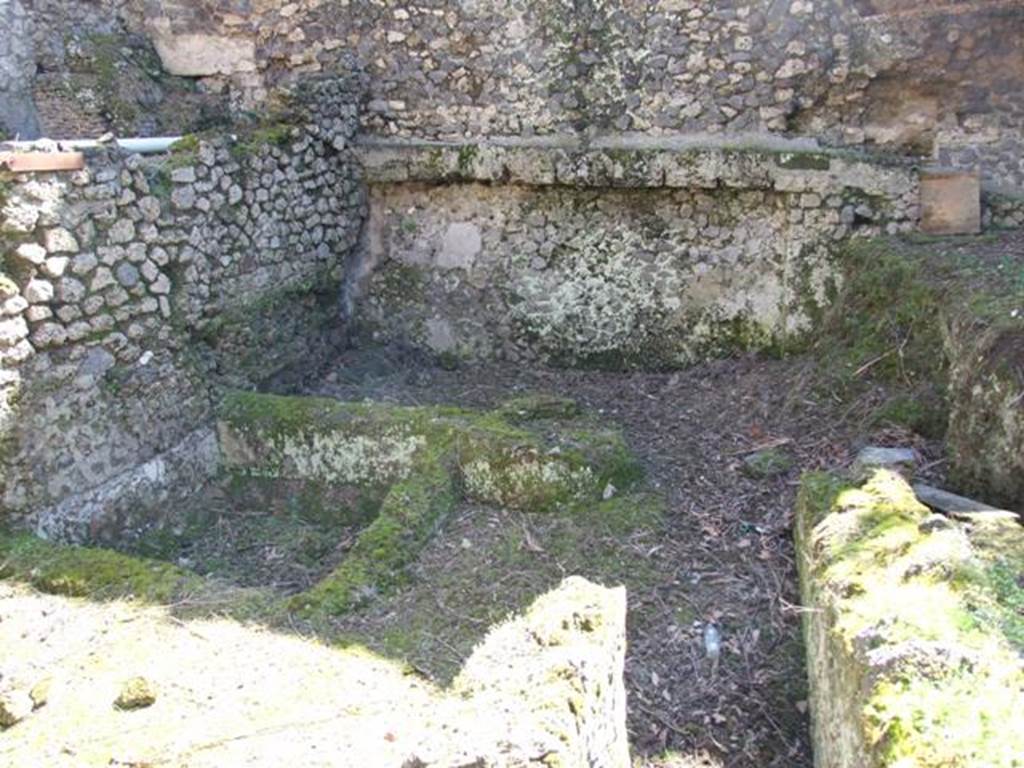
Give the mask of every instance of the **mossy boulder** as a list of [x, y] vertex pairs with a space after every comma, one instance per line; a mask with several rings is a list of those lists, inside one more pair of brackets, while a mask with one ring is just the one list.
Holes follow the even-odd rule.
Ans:
[[799, 496], [796, 522], [798, 555], [811, 694], [811, 705], [816, 761], [825, 766], [1020, 766], [1024, 750], [1024, 733], [1010, 726], [1024, 706], [1024, 668], [1020, 584], [1002, 577], [1008, 572], [1019, 574], [1024, 561], [1024, 529], [1014, 522], [966, 528], [957, 524], [936, 526], [903, 477], [881, 468], [860, 485], [826, 474], [805, 475]]

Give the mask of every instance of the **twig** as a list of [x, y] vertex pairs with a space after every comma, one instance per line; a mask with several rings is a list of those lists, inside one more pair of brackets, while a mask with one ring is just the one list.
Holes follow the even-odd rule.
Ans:
[[792, 443], [792, 439], [783, 437], [771, 440], [743, 449], [731, 452], [727, 456], [739, 456], [786, 445]]
[[901, 347], [894, 347], [894, 348], [876, 357], [859, 367], [854, 373], [854, 377], [858, 377], [878, 363], [894, 354], [897, 354], [901, 349]]

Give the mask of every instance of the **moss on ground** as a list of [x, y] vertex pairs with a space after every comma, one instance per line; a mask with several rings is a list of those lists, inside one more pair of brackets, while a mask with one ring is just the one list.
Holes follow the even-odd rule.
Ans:
[[[446, 528], [446, 538], [433, 541], [424, 553], [427, 563], [413, 568], [416, 578], [394, 599], [341, 619], [341, 628], [352, 642], [362, 643], [389, 656], [406, 659], [411, 669], [445, 682], [454, 676], [488, 627], [527, 607], [538, 596], [559, 583], [566, 574], [577, 574], [602, 585], [625, 585], [630, 595], [646, 594], [666, 580], [661, 566], [648, 555], [664, 534], [665, 499], [661, 494], [641, 491], [600, 502], [580, 505], [569, 514], [525, 516], [510, 510], [464, 506]], [[646, 618], [639, 613], [630, 620], [642, 624]]]
[[428, 459], [407, 479], [393, 485], [384, 500], [376, 518], [360, 535], [355, 545], [340, 566], [311, 589], [293, 598], [291, 605], [306, 615], [343, 613], [371, 597], [390, 591], [405, 581], [407, 568], [454, 505], [455, 495], [451, 477], [444, 467]]
[[[811, 658], [812, 682], [817, 683], [818, 728], [853, 728], [879, 765], [1016, 766], [1024, 752], [1024, 733], [1004, 727], [1024, 705], [1024, 669], [1020, 631], [1024, 594], [1017, 580], [1024, 557], [1024, 531], [1015, 523], [1004, 523], [999, 531], [968, 529], [954, 523], [922, 525], [931, 515], [904, 480], [890, 471], [878, 470], [859, 487], [823, 473], [805, 476], [798, 501], [798, 552], [804, 601], [815, 613], [807, 619], [808, 646], [828, 656]], [[858, 722], [847, 722], [830, 710], [836, 700], [864, 713]], [[988, 545], [994, 535], [1002, 541], [999, 549]]]
[[201, 589], [204, 580], [194, 574], [165, 562], [127, 555], [104, 549], [58, 545], [24, 533], [8, 533], [0, 531], [0, 578], [26, 582], [45, 592], [71, 596], [110, 599], [133, 597], [150, 602], [169, 603], [179, 597]]

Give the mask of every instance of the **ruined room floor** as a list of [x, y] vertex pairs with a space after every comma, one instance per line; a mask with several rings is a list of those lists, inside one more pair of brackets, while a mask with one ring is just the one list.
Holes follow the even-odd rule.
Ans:
[[[628, 722], [635, 765], [661, 768], [811, 766], [791, 524], [797, 481], [802, 470], [847, 465], [863, 443], [914, 445], [927, 465], [937, 462], [936, 447], [898, 428], [869, 425], [873, 393], [843, 404], [815, 382], [813, 364], [798, 358], [782, 361], [750, 356], [666, 374], [544, 370], [504, 364], [443, 369], [416, 355], [378, 349], [348, 351], [307, 394], [402, 404], [444, 403], [484, 407], [527, 392], [567, 395], [621, 430], [648, 470], [642, 490], [666, 497], [664, 514], [623, 522], [555, 513], [527, 514], [465, 503], [456, 509], [413, 566], [410, 583], [399, 592], [331, 622], [312, 626], [291, 615], [276, 627], [315, 644], [225, 622], [202, 624], [157, 618], [150, 610], [119, 602], [114, 608], [7, 589], [0, 604], [9, 628], [26, 624], [33, 651], [25, 673], [81, 668], [82, 717], [91, 717], [97, 750], [121, 749], [125, 765], [140, 765], [108, 704], [98, 708], [88, 701], [88, 671], [96, 666], [176, 680], [175, 664], [186, 670], [214, 634], [227, 639], [203, 664], [220, 668], [225, 699], [207, 704], [195, 697], [210, 686], [184, 675], [174, 685], [190, 703], [178, 714], [183, 718], [206, 706], [238, 708], [240, 734], [259, 722], [273, 737], [239, 740], [239, 756], [257, 742], [304, 753], [330, 730], [320, 721], [325, 699], [303, 683], [321, 679], [308, 671], [336, 664], [317, 641], [368, 648], [378, 661], [364, 661], [365, 653], [340, 656], [368, 679], [382, 670], [384, 680], [447, 684], [491, 625], [523, 607], [571, 574], [611, 586], [625, 583], [628, 594]], [[328, 531], [251, 510], [232, 509], [215, 489], [195, 502], [218, 514], [211, 535], [176, 554], [179, 563], [241, 587], [257, 585], [285, 595], [303, 588], [343, 554], [352, 531]], [[767, 446], [789, 454], [793, 466], [772, 477], [751, 477], [744, 470], [744, 459]], [[245, 680], [280, 653], [288, 664], [270, 664], [272, 673], [288, 679], [268, 701]], [[167, 653], [140, 659], [130, 641], [140, 630], [160, 638]], [[395, 721], [386, 706], [353, 704], [386, 737]], [[722, 653], [717, 665], [706, 657], [703, 637], [709, 622], [721, 633]], [[121, 658], [98, 659], [87, 638], [102, 638]], [[37, 719], [39, 744], [46, 743], [44, 718]], [[208, 738], [220, 750], [226, 733], [219, 731]], [[137, 722], [156, 715], [143, 709]]]
[[[622, 533], [553, 516], [531, 515], [463, 504], [423, 553], [414, 568], [413, 584], [395, 597], [342, 619], [339, 629], [384, 652], [404, 657], [426, 674], [443, 681], [453, 674], [488, 624], [524, 604], [572, 572], [608, 585], [626, 583], [629, 597], [629, 645], [626, 666], [632, 751], [640, 766], [811, 766], [791, 524], [797, 483], [802, 471], [847, 466], [864, 443], [912, 446], [919, 450], [928, 475], [942, 472], [937, 447], [897, 427], [872, 424], [869, 416], [882, 394], [869, 391], [843, 404], [819, 384], [812, 362], [798, 358], [782, 361], [752, 356], [665, 374], [545, 370], [513, 365], [474, 365], [448, 371], [394, 349], [348, 352], [309, 394], [410, 405], [442, 403], [485, 407], [526, 391], [565, 395], [623, 429], [628, 442], [647, 467], [647, 486], [667, 495], [664, 522]], [[777, 447], [793, 459], [792, 468], [772, 477], [749, 477], [743, 460], [762, 447]], [[705, 657], [703, 635], [709, 622], [721, 633], [723, 652], [717, 668]]]

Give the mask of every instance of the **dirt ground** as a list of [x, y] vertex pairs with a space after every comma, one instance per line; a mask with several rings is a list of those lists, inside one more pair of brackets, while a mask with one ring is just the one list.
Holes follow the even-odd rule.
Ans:
[[[463, 505], [424, 552], [414, 570], [412, 585], [394, 598], [342, 620], [339, 629], [385, 652], [402, 656], [441, 682], [454, 673], [488, 623], [523, 605], [571, 572], [608, 585], [626, 583], [629, 597], [629, 646], [626, 669], [633, 753], [640, 766], [811, 766], [791, 521], [796, 489], [801, 471], [847, 466], [864, 443], [912, 446], [920, 451], [927, 476], [942, 474], [936, 447], [902, 429], [872, 424], [868, 417], [884, 393], [868, 391], [847, 405], [812, 383], [820, 380], [809, 361], [747, 358], [710, 363], [672, 374], [561, 371], [494, 365], [445, 370], [427, 364], [414, 353], [357, 350], [347, 354], [311, 393], [405, 404], [451, 403], [489, 407], [512, 395], [533, 391], [565, 395], [619, 427], [647, 467], [647, 488], [666, 495], [664, 520], [623, 533], [593, 521], [576, 521]], [[792, 467], [772, 477], [749, 477], [743, 460], [766, 445], [792, 457]], [[704, 633], [709, 623], [720, 633], [723, 651], [717, 666], [705, 654]]]

